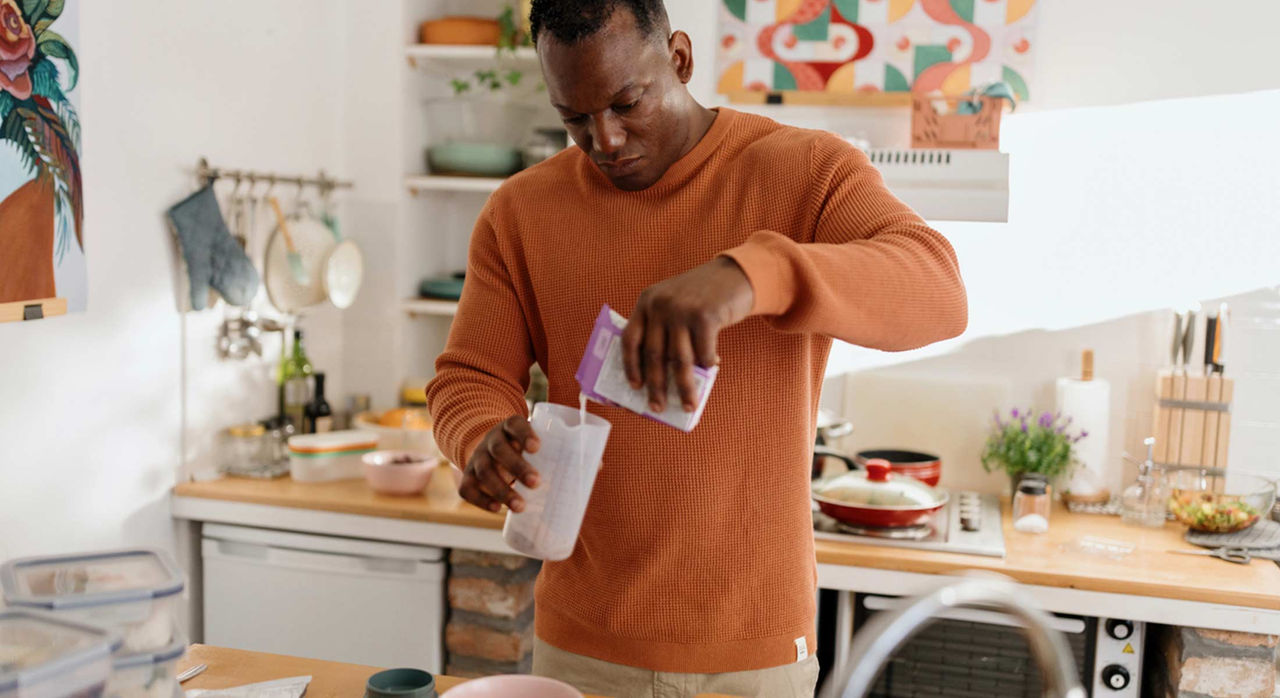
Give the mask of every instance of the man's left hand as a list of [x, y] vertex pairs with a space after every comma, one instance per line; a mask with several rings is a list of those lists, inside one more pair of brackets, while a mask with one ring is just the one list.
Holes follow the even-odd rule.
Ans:
[[753, 304], [754, 294], [746, 275], [735, 261], [727, 257], [717, 258], [692, 270], [650, 286], [641, 293], [622, 336], [623, 357], [627, 378], [634, 389], [648, 385], [650, 411], [661, 412], [666, 409], [668, 373], [667, 367], [671, 365], [684, 411], [692, 412], [698, 403], [692, 366], [709, 367], [720, 363], [716, 347], [719, 331], [748, 317]]

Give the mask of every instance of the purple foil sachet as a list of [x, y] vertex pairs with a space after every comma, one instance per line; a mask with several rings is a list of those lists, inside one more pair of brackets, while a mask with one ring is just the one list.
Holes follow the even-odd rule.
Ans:
[[595, 322], [587, 347], [576, 374], [582, 394], [599, 403], [622, 407], [641, 415], [689, 433], [699, 422], [719, 369], [715, 366], [708, 369], [695, 366], [693, 370], [697, 397], [695, 411], [684, 412], [672, 371], [668, 377], [667, 409], [659, 414], [649, 410], [647, 388], [633, 389], [627, 381], [622, 356], [622, 334], [628, 320], [605, 304]]

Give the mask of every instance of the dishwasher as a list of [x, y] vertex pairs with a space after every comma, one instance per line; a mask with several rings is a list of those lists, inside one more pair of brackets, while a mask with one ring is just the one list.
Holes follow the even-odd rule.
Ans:
[[446, 565], [440, 548], [207, 523], [202, 533], [204, 640], [209, 645], [367, 665], [417, 667], [436, 674], [442, 671]]

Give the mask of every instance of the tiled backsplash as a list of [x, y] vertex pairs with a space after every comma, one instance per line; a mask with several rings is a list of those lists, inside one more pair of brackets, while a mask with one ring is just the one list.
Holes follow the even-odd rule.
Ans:
[[[963, 454], [949, 458], [944, 469], [944, 485], [998, 490], [1006, 481], [984, 475], [978, 460], [981, 438], [926, 424], [921, 439], [946, 440], [932, 444], [887, 443], [874, 431], [888, 419], [910, 422], [932, 413], [917, 390], [898, 400], [878, 399], [873, 413], [862, 408], [858, 385], [868, 385], [868, 377], [947, 381], [994, 382], [1007, 386], [1008, 405], [974, 405], [972, 410], [985, 409], [985, 421], [993, 409], [1017, 406], [1052, 409], [1056, 378], [1078, 375], [1081, 349], [1094, 349], [1096, 376], [1111, 382], [1111, 435], [1109, 451], [1112, 467], [1109, 485], [1116, 493], [1132, 478], [1133, 469], [1122, 461], [1122, 453], [1143, 454], [1142, 440], [1152, 432], [1155, 374], [1168, 364], [1172, 330], [1171, 310], [1134, 315], [1093, 325], [1057, 331], [1031, 331], [971, 341], [950, 354], [847, 376], [843, 392], [844, 413], [854, 422], [855, 431], [841, 446], [850, 450], [872, 447], [933, 448]], [[1225, 347], [1226, 374], [1236, 380], [1229, 463], [1231, 468], [1242, 468], [1280, 478], [1280, 334], [1280, 288], [1269, 288], [1238, 296], [1204, 302], [1194, 357], [1203, 357], [1203, 317], [1227, 300], [1231, 309]]]

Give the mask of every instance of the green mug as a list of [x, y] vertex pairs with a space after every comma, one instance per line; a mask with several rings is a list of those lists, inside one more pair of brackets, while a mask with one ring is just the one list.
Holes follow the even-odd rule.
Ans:
[[408, 668], [397, 668], [378, 672], [369, 678], [366, 685], [365, 698], [437, 698], [434, 677], [429, 673], [421, 670]]

